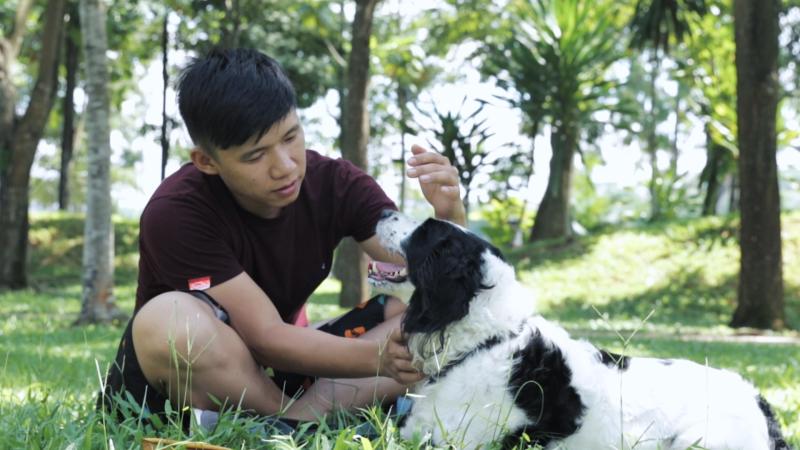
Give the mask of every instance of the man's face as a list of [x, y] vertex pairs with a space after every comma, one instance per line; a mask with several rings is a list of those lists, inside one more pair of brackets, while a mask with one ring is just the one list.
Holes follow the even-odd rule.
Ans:
[[306, 169], [304, 133], [295, 110], [291, 110], [283, 120], [273, 125], [271, 129], [258, 140], [253, 139], [240, 146], [233, 146], [224, 150], [218, 150], [210, 164], [232, 193], [241, 207], [258, 216], [266, 218], [277, 218], [282, 208], [297, 200]]

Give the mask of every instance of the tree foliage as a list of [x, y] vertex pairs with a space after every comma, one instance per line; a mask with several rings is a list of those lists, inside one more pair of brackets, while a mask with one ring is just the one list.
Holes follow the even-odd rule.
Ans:
[[706, 0], [638, 0], [631, 23], [632, 30], [631, 45], [636, 48], [641, 49], [648, 47], [655, 49], [657, 54], [659, 50], [665, 54], [669, 54], [672, 45], [681, 43], [692, 34], [692, 22], [703, 16], [708, 12], [708, 6]]
[[622, 10], [616, 2], [592, 2], [580, 0], [553, 1], [547, 0], [515, 0], [509, 2], [501, 14], [497, 33], [489, 36], [479, 52], [485, 63], [481, 71], [497, 80], [497, 84], [512, 93], [512, 103], [522, 111], [527, 121], [529, 132], [538, 133], [540, 124], [547, 124], [551, 133], [552, 155], [548, 185], [539, 207], [531, 235], [533, 240], [568, 237], [571, 229], [569, 207], [574, 155], [580, 151], [581, 140], [597, 119], [597, 112], [618, 109], [612, 94], [618, 83], [610, 73], [611, 66], [623, 57], [624, 51], [618, 40], [619, 20]]
[[460, 182], [464, 189], [463, 202], [468, 216], [470, 209], [470, 194], [480, 174], [486, 174], [488, 168], [497, 158], [486, 144], [494, 134], [486, 124], [487, 118], [484, 112], [485, 103], [480, 103], [472, 112], [465, 114], [461, 111], [467, 99], [465, 96], [458, 110], [442, 112], [435, 108], [432, 121], [436, 126], [432, 129], [436, 142], [432, 143], [434, 148], [449, 159], [452, 165], [458, 170]]

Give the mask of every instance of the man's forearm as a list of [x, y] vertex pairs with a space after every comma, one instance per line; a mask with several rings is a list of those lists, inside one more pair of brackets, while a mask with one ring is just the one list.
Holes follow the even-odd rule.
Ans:
[[265, 343], [257, 348], [251, 349], [257, 362], [263, 366], [285, 371], [329, 378], [348, 378], [367, 377], [379, 375], [379, 366], [381, 343], [373, 340], [344, 338], [335, 336], [310, 328], [299, 327], [287, 324], [280, 324], [273, 327], [266, 334], [267, 338], [261, 341]]

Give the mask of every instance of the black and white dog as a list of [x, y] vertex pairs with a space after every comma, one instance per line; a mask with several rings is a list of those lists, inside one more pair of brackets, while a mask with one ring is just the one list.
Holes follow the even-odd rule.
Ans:
[[571, 339], [565, 330], [536, 314], [533, 296], [516, 280], [514, 271], [497, 249], [475, 235], [451, 223], [432, 219], [419, 224], [396, 212], [386, 212], [378, 225], [377, 233], [383, 245], [407, 259], [407, 280], [393, 276], [378, 276], [372, 286], [386, 290], [409, 280], [413, 288], [403, 325], [415, 363], [429, 378], [417, 386], [413, 407], [400, 431], [403, 438], [430, 438], [434, 444], [466, 448], [485, 447], [496, 441], [508, 448], [528, 439], [548, 449], [682, 449], [693, 448], [758, 450], [789, 449], [769, 406], [752, 385], [731, 371], [715, 369], [684, 360], [621, 357], [599, 350], [587, 342]]

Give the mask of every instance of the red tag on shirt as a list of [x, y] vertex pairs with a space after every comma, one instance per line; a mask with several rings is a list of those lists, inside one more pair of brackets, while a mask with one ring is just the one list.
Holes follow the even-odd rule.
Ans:
[[211, 287], [211, 276], [206, 276], [204, 277], [196, 278], [188, 280], [188, 284], [189, 290], [203, 290], [207, 289]]

